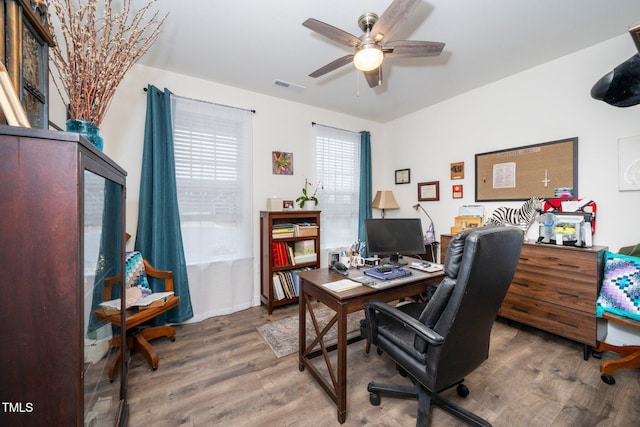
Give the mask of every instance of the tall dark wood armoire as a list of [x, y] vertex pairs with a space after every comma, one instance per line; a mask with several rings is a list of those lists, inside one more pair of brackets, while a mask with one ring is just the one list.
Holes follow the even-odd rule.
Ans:
[[115, 382], [110, 382], [107, 374], [109, 361], [116, 353], [113, 343], [123, 345], [123, 339], [111, 325], [99, 322], [94, 314], [103, 297], [104, 278], [124, 274], [125, 171], [76, 133], [0, 126], [0, 323], [1, 348], [0, 353], [0, 426], [80, 426], [125, 425], [127, 417], [126, 391], [127, 371], [124, 353]]

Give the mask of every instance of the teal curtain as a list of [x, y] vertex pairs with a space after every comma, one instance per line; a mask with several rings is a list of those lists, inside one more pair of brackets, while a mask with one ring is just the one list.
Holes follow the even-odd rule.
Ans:
[[[362, 242], [366, 242], [365, 223], [365, 219], [372, 218], [372, 189], [371, 166], [371, 155], [370, 132], [366, 131], [361, 131], [360, 159], [360, 178], [359, 201], [359, 222], [358, 239]], [[367, 253], [365, 246], [365, 256]]]
[[[147, 89], [147, 106], [140, 189], [138, 222], [135, 247], [155, 268], [173, 271], [175, 294], [180, 297], [179, 305], [156, 320], [155, 324], [172, 323], [179, 323], [193, 317], [180, 224], [177, 197], [171, 113], [171, 92], [166, 89], [162, 92], [150, 84]], [[149, 284], [154, 292], [160, 290], [161, 283], [157, 283], [157, 279], [152, 279]]]

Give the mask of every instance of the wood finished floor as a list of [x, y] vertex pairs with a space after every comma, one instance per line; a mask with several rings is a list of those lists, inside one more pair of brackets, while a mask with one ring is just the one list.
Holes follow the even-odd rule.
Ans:
[[[153, 342], [160, 359], [158, 370], [151, 371], [142, 357], [135, 353], [131, 356], [128, 386], [129, 427], [190, 426], [338, 426], [335, 406], [309, 374], [298, 370], [297, 353], [278, 359], [257, 332], [256, 326], [298, 313], [296, 305], [276, 309], [270, 317], [262, 306], [196, 323], [176, 326], [177, 336], [175, 343], [162, 338]], [[601, 382], [598, 359], [582, 360], [582, 345], [527, 327], [498, 320], [493, 329], [489, 359], [464, 381], [471, 391], [467, 398], [459, 398], [454, 389], [447, 391], [445, 395], [488, 420], [496, 427], [529, 426], [640, 426], [640, 370], [622, 370], [615, 373], [616, 384], [611, 386]], [[348, 346], [348, 411], [345, 426], [415, 426], [417, 401], [383, 397], [379, 407], [370, 406], [366, 384], [372, 380], [393, 383], [408, 383], [407, 379], [400, 376], [389, 358], [375, 354], [364, 355], [362, 342]], [[432, 412], [431, 426], [459, 426], [464, 424], [436, 407]], [[605, 352], [602, 359], [616, 356]]]

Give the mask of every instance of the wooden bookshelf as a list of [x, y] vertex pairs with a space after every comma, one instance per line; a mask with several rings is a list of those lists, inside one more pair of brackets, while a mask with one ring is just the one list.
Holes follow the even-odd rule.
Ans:
[[[298, 302], [296, 271], [303, 268], [310, 269], [320, 268], [320, 211], [293, 210], [291, 211], [260, 211], [260, 220], [261, 301], [268, 309], [270, 315], [276, 307]], [[309, 255], [315, 253], [315, 257]], [[274, 275], [276, 279], [274, 286]]]

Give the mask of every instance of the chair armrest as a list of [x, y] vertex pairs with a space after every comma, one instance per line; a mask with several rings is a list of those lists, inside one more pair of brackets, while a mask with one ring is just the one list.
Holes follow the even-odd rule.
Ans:
[[370, 300], [365, 303], [365, 312], [367, 319], [373, 320], [373, 324], [376, 331], [370, 331], [370, 335], [377, 333], [377, 318], [376, 312], [380, 312], [394, 319], [403, 324], [431, 345], [441, 345], [445, 342], [443, 337], [422, 323], [405, 313], [385, 303], [375, 300]]
[[103, 290], [103, 301], [109, 301], [113, 299], [112, 294], [112, 286], [120, 282], [121, 278], [120, 274], [115, 276], [107, 277], [104, 281]]
[[165, 280], [165, 291], [167, 292], [174, 291], [173, 275], [172, 271], [160, 270], [154, 268], [144, 257], [143, 260], [144, 265], [147, 276], [163, 279]]

